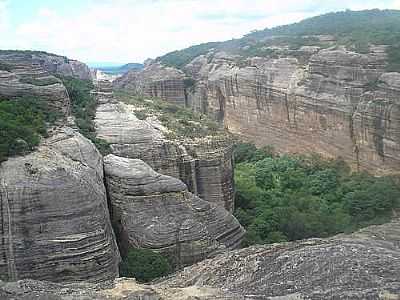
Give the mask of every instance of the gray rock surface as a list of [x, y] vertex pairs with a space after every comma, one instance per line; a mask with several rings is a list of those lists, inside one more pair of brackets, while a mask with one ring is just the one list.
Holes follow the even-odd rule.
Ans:
[[52, 74], [57, 74], [65, 76], [70, 76], [85, 80], [90, 80], [92, 79], [89, 67], [83, 63], [66, 57], [44, 52], [36, 51], [22, 51], [4, 50], [0, 50], [0, 60], [2, 64], [7, 66], [18, 73], [24, 69], [40, 69]]
[[112, 153], [118, 156], [142, 160], [148, 164], [157, 172], [181, 179], [188, 187], [190, 191], [204, 200], [217, 203], [229, 211], [233, 211], [234, 200], [232, 153], [232, 141], [225, 137], [216, 138], [208, 137], [195, 139], [175, 140], [169, 139], [165, 128], [156, 120], [140, 120], [135, 116], [136, 106], [117, 102], [111, 93], [101, 93], [97, 95], [100, 104], [97, 109], [95, 122], [96, 126], [97, 136], [107, 141], [111, 145]]
[[64, 282], [84, 280], [92, 282], [96, 282], [114, 279], [118, 274], [119, 255], [111, 225], [107, 205], [106, 193], [103, 181], [103, 168], [102, 157], [91, 142], [70, 128], [64, 128], [54, 131], [51, 137], [43, 141], [37, 151], [25, 156], [10, 158], [0, 166], [0, 277], [9, 280], [29, 278], [59, 282]]
[[104, 158], [104, 166], [107, 188], [111, 205], [112, 219], [119, 238], [120, 246], [123, 252], [130, 248], [146, 248], [155, 250], [171, 257], [177, 267], [199, 261], [221, 249], [234, 249], [238, 247], [244, 234], [244, 230], [233, 216], [223, 208], [214, 204], [207, 202], [188, 192], [185, 184], [178, 179], [168, 176], [159, 174], [141, 160], [124, 158], [113, 155], [109, 155]]
[[200, 286], [205, 286], [222, 289], [233, 293], [237, 292], [249, 299], [400, 299], [400, 221], [396, 221], [383, 225], [369, 227], [351, 235], [341, 235], [328, 239], [313, 239], [290, 243], [250, 247], [224, 254], [190, 267], [172, 277], [161, 284], [173, 287]]
[[132, 70], [128, 72], [121, 77], [116, 79], [113, 84], [116, 89], [125, 89], [133, 91], [138, 94], [153, 97], [158, 97], [174, 104], [185, 106], [186, 102], [186, 95], [184, 79], [185, 79], [185, 74], [181, 71], [171, 67], [166, 67], [154, 62], [153, 64], [146, 64], [144, 69], [139, 71], [137, 70]]
[[352, 235], [341, 235], [328, 239], [313, 239], [290, 243], [256, 246], [219, 255], [212, 259], [204, 261], [151, 285], [138, 285], [134, 280], [121, 278], [112, 285], [104, 285], [76, 284], [67, 286], [27, 280], [8, 284], [0, 282], [0, 298], [5, 300], [18, 299], [35, 299], [39, 300], [56, 299], [64, 300], [77, 299], [107, 299], [120, 300], [124, 299], [191, 300], [196, 299], [205, 300], [218, 299], [243, 300], [247, 299], [266, 300], [367, 300], [391, 300], [400, 298], [400, 233], [400, 224], [398, 220], [388, 224], [368, 227]]

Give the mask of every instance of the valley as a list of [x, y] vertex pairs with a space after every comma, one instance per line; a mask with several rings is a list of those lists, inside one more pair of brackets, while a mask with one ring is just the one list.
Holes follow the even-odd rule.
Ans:
[[113, 299], [185, 300], [238, 299], [400, 299], [400, 224], [398, 218], [400, 203], [400, 123], [399, 106], [400, 88], [399, 49], [400, 12], [393, 10], [367, 10], [330, 13], [289, 25], [253, 32], [239, 39], [198, 45], [148, 60], [142, 65], [130, 64], [117, 68], [94, 70], [77, 60], [41, 51], [0, 50], [0, 299]]

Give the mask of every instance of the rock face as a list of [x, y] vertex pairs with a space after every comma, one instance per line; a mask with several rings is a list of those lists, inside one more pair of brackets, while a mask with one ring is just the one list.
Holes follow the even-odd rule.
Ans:
[[63, 128], [44, 141], [38, 150], [26, 156], [10, 158], [0, 166], [0, 277], [7, 280], [29, 278], [59, 282], [86, 280], [90, 282], [96, 282], [114, 279], [118, 274], [119, 254], [110, 222], [107, 205], [106, 193], [103, 181], [103, 172], [102, 157], [92, 143], [78, 133], [68, 128]]
[[291, 243], [257, 246], [226, 253], [186, 268], [182, 271], [152, 285], [139, 285], [134, 280], [118, 279], [113, 286], [95, 286], [87, 284], [77, 284], [69, 286], [32, 281], [23, 281], [5, 284], [0, 282], [0, 298], [7, 300], [16, 299], [83, 299], [145, 299], [156, 300], [173, 299], [180, 300], [199, 299], [204, 300], [218, 299], [243, 300], [247, 299], [284, 300], [294, 300], [309, 299], [314, 300], [383, 299], [399, 299], [400, 295], [400, 221], [395, 221], [389, 224], [369, 227], [354, 234], [337, 236], [330, 239], [314, 239]]
[[49, 73], [75, 77], [84, 80], [90, 80], [92, 79], [90, 70], [88, 66], [78, 61], [69, 59], [66, 57], [39, 51], [16, 51], [0, 50], [0, 62], [4, 65], [14, 70], [30, 69], [34, 68], [41, 69]]
[[36, 97], [46, 101], [50, 109], [66, 117], [68, 116], [70, 100], [66, 89], [60, 80], [53, 75], [73, 76], [80, 79], [91, 80], [90, 70], [85, 64], [59, 56], [42, 52], [28, 51], [4, 51], [0, 50], [0, 98], [7, 99], [18, 97]]
[[270, 144], [281, 152], [304, 153], [316, 152], [326, 157], [342, 157], [356, 169], [364, 169], [380, 174], [394, 173], [400, 171], [400, 138], [399, 89], [400, 73], [384, 73], [385, 61], [384, 47], [371, 47], [369, 54], [359, 54], [339, 47], [322, 50], [317, 47], [308, 47], [279, 58], [245, 58], [220, 52], [195, 58], [191, 63], [185, 66], [185, 72], [196, 80], [195, 92], [188, 97], [187, 103], [196, 110], [209, 114], [224, 124], [228, 130], [260, 146]]
[[103, 93], [98, 96], [102, 104], [98, 106], [95, 120], [97, 136], [111, 144], [113, 154], [123, 157], [143, 160], [159, 173], [181, 179], [188, 187], [190, 191], [204, 200], [216, 203], [224, 207], [229, 211], [233, 211], [234, 199], [232, 153], [232, 142], [225, 138], [208, 138], [188, 140], [171, 140], [166, 137], [165, 128], [155, 120], [139, 120], [135, 115], [135, 106], [116, 102], [112, 95]]
[[144, 248], [153, 249], [171, 257], [177, 267], [196, 262], [214, 253], [221, 248], [234, 249], [238, 247], [244, 234], [244, 230], [235, 218], [223, 208], [212, 203], [203, 200], [188, 192], [185, 184], [178, 179], [157, 173], [141, 160], [124, 158], [113, 155], [109, 155], [104, 158], [104, 167], [108, 192], [110, 199], [113, 223], [120, 241], [120, 248], [124, 250], [131, 248]]
[[171, 103], [186, 106], [186, 101], [185, 76], [183, 72], [171, 67], [166, 67], [156, 63], [145, 66], [144, 70], [131, 70], [121, 77], [116, 79], [114, 82], [114, 87], [118, 89], [125, 89], [133, 91], [138, 94], [153, 97], [159, 97]]

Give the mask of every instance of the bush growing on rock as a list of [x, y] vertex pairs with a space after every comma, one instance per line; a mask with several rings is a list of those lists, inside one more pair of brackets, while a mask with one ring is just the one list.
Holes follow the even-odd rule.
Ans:
[[39, 144], [41, 136], [47, 136], [47, 124], [54, 123], [58, 116], [55, 112], [48, 108], [46, 102], [37, 98], [25, 97], [9, 100], [0, 100], [0, 162], [5, 161], [8, 157], [27, 153], [31, 151]]
[[138, 282], [148, 282], [154, 279], [168, 275], [172, 270], [171, 266], [167, 259], [160, 254], [146, 249], [130, 249], [120, 265], [120, 275], [126, 277], [131, 277], [135, 278]]
[[287, 155], [271, 157], [270, 153], [261, 151], [248, 144], [237, 146], [235, 173], [235, 182], [237, 190], [235, 202], [236, 206], [235, 214], [238, 219], [247, 229], [247, 235], [243, 244], [248, 245], [256, 243], [273, 243], [283, 241], [289, 241], [313, 237], [325, 237], [342, 232], [350, 232], [365, 226], [373, 224], [379, 224], [389, 221], [394, 210], [398, 209], [400, 205], [400, 188], [392, 177], [375, 177], [366, 173], [352, 173], [348, 166], [341, 160], [325, 160], [317, 156], [308, 157], [304, 156]]

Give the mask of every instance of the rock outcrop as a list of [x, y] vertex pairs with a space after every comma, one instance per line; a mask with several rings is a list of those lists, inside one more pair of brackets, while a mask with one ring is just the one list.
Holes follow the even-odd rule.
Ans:
[[400, 221], [395, 221], [388, 224], [366, 228], [354, 234], [337, 236], [330, 239], [313, 239], [290, 243], [256, 246], [220, 255], [213, 259], [204, 261], [177, 274], [162, 284], [174, 287], [203, 286], [217, 288], [242, 295], [247, 299], [399, 299], [400, 295]]
[[26, 156], [10, 158], [0, 166], [0, 278], [8, 280], [16, 280], [26, 278], [63, 282], [84, 280], [91, 282], [97, 282], [114, 279], [118, 274], [119, 255], [111, 225], [107, 205], [106, 192], [103, 181], [103, 170], [102, 157], [91, 142], [70, 128], [64, 128], [52, 133], [51, 137], [43, 141], [38, 150]]
[[66, 118], [69, 113], [69, 109], [70, 101], [68, 93], [61, 80], [53, 75], [71, 76], [82, 79], [91, 80], [91, 76], [89, 68], [84, 64], [64, 57], [37, 51], [8, 51], [0, 50], [0, 98], [5, 99], [10, 99], [18, 97], [35, 97], [45, 101], [50, 109]]
[[297, 300], [306, 299], [317, 300], [400, 299], [400, 221], [395, 221], [388, 224], [366, 228], [352, 235], [342, 235], [327, 239], [313, 239], [290, 243], [256, 246], [219, 255], [212, 259], [201, 262], [152, 285], [139, 285], [133, 280], [120, 278], [111, 286], [95, 286], [88, 284], [78, 284], [67, 286], [27, 280], [6, 284], [0, 282], [0, 298], [7, 300], [16, 299], [36, 299], [40, 300], [51, 299], [114, 299], [154, 299], [161, 300], [172, 299], [183, 300], [196, 299], [205, 300], [218, 299], [243, 300], [247, 299], [284, 300]]
[[132, 70], [128, 72], [121, 77], [116, 79], [114, 82], [114, 87], [118, 89], [126, 89], [145, 96], [161, 98], [173, 104], [185, 106], [187, 96], [185, 86], [185, 75], [183, 72], [172, 67], [166, 67], [157, 63], [153, 63], [145, 66], [144, 70]]
[[120, 249], [124, 252], [130, 248], [143, 248], [152, 249], [170, 257], [177, 267], [194, 263], [222, 249], [234, 249], [239, 246], [243, 236], [244, 230], [236, 219], [225, 209], [213, 203], [207, 202], [188, 192], [186, 185], [178, 179], [168, 176], [159, 174], [141, 160], [124, 158], [113, 155], [109, 155], [104, 158], [104, 166], [107, 188], [111, 205], [112, 218], [120, 244]]
[[321, 50], [317, 47], [289, 52], [286, 56], [266, 58], [251, 57], [247, 59], [237, 55], [229, 55], [223, 52], [200, 56], [184, 67], [186, 72], [196, 80], [195, 92], [188, 99], [188, 104], [196, 110], [207, 113], [223, 123], [228, 130], [260, 146], [270, 144], [281, 152], [304, 153], [316, 152], [326, 157], [342, 157], [356, 169], [364, 169], [380, 174], [394, 173], [400, 171], [400, 146], [399, 87], [400, 73], [385, 73], [384, 68], [386, 63], [384, 47], [372, 47], [369, 54], [359, 54], [339, 47]]
[[61, 56], [39, 51], [26, 51], [0, 50], [0, 61], [3, 67], [7, 67], [13, 70], [17, 70], [17, 73], [24, 69], [31, 69], [33, 68], [40, 69], [52, 74], [58, 74], [64, 76], [70, 76], [85, 80], [90, 80], [92, 79], [89, 67], [84, 63]]
[[142, 160], [148, 164], [157, 172], [181, 179], [188, 187], [190, 191], [204, 200], [216, 203], [224, 207], [229, 211], [233, 211], [234, 199], [232, 155], [232, 142], [225, 137], [209, 137], [194, 139], [177, 140], [167, 138], [166, 129], [155, 119], [140, 120], [135, 116], [135, 112], [138, 108], [134, 106], [118, 102], [110, 93], [100, 93], [98, 96], [100, 105], [98, 106], [95, 120], [97, 136], [105, 140], [111, 145], [112, 153], [118, 156]]

